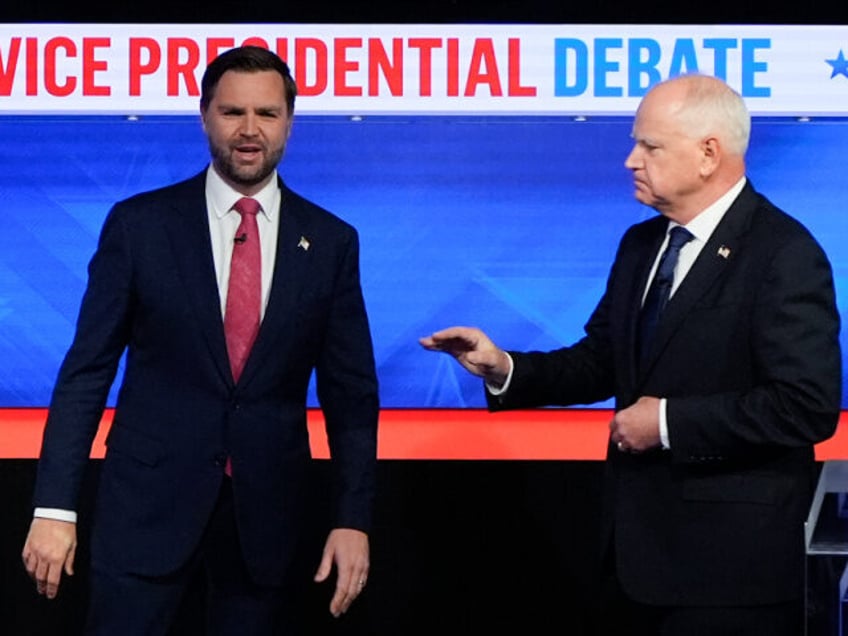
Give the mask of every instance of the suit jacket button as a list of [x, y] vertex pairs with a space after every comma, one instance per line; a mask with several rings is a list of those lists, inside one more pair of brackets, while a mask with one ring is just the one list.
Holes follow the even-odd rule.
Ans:
[[215, 455], [213, 459], [214, 465], [218, 467], [224, 467], [226, 463], [227, 455], [223, 453]]

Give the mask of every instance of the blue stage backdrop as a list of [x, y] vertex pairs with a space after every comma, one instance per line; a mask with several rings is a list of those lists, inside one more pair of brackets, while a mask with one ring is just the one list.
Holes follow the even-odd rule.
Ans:
[[[629, 225], [655, 214], [633, 200], [630, 175], [622, 164], [630, 148], [630, 118], [502, 117], [391, 116], [358, 118], [307, 116], [298, 117], [280, 173], [290, 187], [354, 224], [360, 231], [362, 278], [372, 329], [384, 408], [483, 407], [480, 385], [446, 357], [423, 351], [416, 338], [453, 323], [480, 326], [505, 348], [549, 350], [575, 341], [600, 296], [620, 236]], [[0, 240], [0, 407], [46, 407], [59, 365], [70, 342], [90, 258], [105, 214], [116, 200], [193, 175], [204, 168], [209, 157], [198, 118], [186, 116], [127, 118], [104, 116], [0, 117], [0, 196], [4, 220]], [[848, 146], [848, 120], [799, 121], [782, 118], [754, 120], [748, 171], [754, 186], [810, 227], [831, 258], [844, 308], [848, 281], [848, 189], [845, 184], [845, 150]]]

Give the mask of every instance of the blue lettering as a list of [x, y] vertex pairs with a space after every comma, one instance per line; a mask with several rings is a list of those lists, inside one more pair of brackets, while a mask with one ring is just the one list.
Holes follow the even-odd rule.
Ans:
[[[554, 42], [555, 48], [554, 73], [554, 93], [556, 97], [570, 97], [580, 95], [586, 91], [588, 80], [588, 47], [582, 40], [571, 38], [556, 38]], [[569, 51], [573, 52], [575, 60], [575, 73], [573, 83], [568, 84], [568, 63]]]
[[[559, 97], [576, 97], [590, 92], [593, 96], [603, 98], [617, 98], [625, 95], [625, 80], [627, 97], [643, 97], [650, 88], [664, 79], [663, 72], [667, 69], [667, 77], [671, 78], [690, 73], [710, 72], [710, 55], [712, 59], [712, 75], [728, 83], [731, 69], [737, 62], [735, 55], [739, 55], [740, 77], [740, 94], [744, 97], [769, 98], [772, 90], [761, 76], [768, 72], [770, 66], [760, 51], [771, 49], [771, 38], [747, 38], [707, 37], [696, 45], [694, 38], [677, 38], [666, 47], [654, 38], [598, 38], [588, 42], [575, 38], [555, 38], [554, 43], [554, 96]], [[627, 50], [621, 54], [615, 54], [626, 46]]]
[[623, 41], [619, 38], [599, 38], [595, 40], [594, 73], [595, 96], [602, 97], [615, 97], [622, 96], [623, 92], [621, 87], [608, 87], [606, 81], [606, 74], [612, 72], [618, 72], [620, 65], [618, 62], [607, 60], [606, 54], [608, 49], [613, 48], [622, 48]]
[[714, 75], [722, 80], [727, 81], [727, 53], [729, 49], [734, 49], [738, 46], [736, 39], [724, 38], [709, 38], [704, 40], [704, 48], [714, 50]]
[[772, 94], [770, 87], [761, 87], [755, 86], [754, 74], [767, 72], [769, 65], [765, 62], [755, 60], [755, 54], [758, 49], [767, 49], [771, 48], [771, 40], [767, 38], [759, 38], [755, 39], [742, 39], [742, 60], [741, 95], [744, 97], [768, 97]]
[[676, 39], [669, 70], [669, 77], [676, 77], [683, 74], [698, 72], [698, 63], [693, 40], [689, 38]]
[[[661, 57], [661, 48], [657, 40], [645, 38], [635, 38], [629, 40], [628, 55], [628, 96], [635, 97], [643, 97], [651, 86], [661, 81], [661, 75], [657, 67]], [[646, 82], [640, 81], [644, 75]]]

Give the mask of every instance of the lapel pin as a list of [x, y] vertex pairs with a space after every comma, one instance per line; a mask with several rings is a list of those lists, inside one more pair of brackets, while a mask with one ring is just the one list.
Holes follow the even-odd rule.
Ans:
[[297, 246], [305, 251], [308, 251], [310, 247], [310, 242], [303, 236], [301, 236], [299, 241]]
[[717, 253], [719, 256], [725, 259], [728, 259], [730, 255], [731, 251], [727, 246], [723, 245], [718, 248]]

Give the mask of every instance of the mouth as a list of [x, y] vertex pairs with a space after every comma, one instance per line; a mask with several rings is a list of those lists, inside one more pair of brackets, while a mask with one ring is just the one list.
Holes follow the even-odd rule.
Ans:
[[234, 156], [246, 162], [251, 162], [262, 155], [263, 151], [262, 145], [252, 144], [239, 144], [241, 145], [234, 146], [232, 150]]

